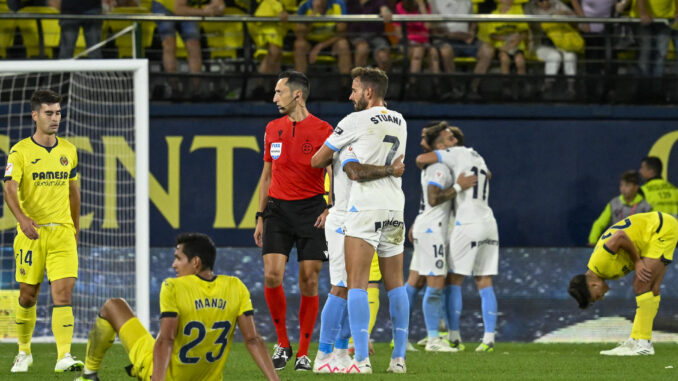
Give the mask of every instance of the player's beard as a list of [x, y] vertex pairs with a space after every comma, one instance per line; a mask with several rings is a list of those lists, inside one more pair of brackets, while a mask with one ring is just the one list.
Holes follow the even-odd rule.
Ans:
[[358, 100], [354, 102], [354, 107], [356, 111], [361, 111], [366, 109], [368, 105], [368, 102], [364, 95], [364, 93]]

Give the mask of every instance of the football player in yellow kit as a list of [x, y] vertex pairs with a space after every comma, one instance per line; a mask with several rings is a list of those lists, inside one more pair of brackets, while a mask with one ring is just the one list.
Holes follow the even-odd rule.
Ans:
[[36, 322], [36, 304], [45, 272], [49, 280], [53, 304], [52, 313], [52, 329], [57, 348], [57, 360], [54, 370], [58, 372], [82, 370], [83, 363], [70, 355], [71, 342], [74, 328], [74, 317], [71, 304], [71, 296], [78, 274], [77, 241], [81, 200], [78, 182], [78, 159], [75, 146], [57, 135], [61, 118], [61, 96], [50, 90], [37, 90], [31, 97], [32, 118], [36, 126], [34, 134], [18, 142], [10, 149], [4, 175], [4, 194], [7, 204], [17, 221], [17, 233], [13, 245], [16, 263], [15, 277], [20, 289], [16, 317], [19, 350], [11, 369], [12, 373], [27, 372], [33, 361], [31, 350], [31, 339]]
[[214, 274], [212, 270], [216, 255], [216, 248], [212, 240], [206, 235], [198, 233], [187, 233], [178, 235], [173, 265], [177, 278], [169, 278], [164, 281], [160, 293], [160, 305], [161, 321], [158, 335], [155, 340], [135, 316], [125, 300], [118, 298], [109, 299], [102, 307], [94, 327], [89, 335], [84, 373], [78, 380], [98, 380], [97, 373], [104, 355], [113, 342], [117, 333], [132, 363], [128, 370], [129, 375], [140, 380], [199, 380], [213, 381], [222, 380], [223, 369], [230, 349], [236, 321], [239, 327], [246, 346], [252, 357], [268, 380], [279, 380], [262, 338], [257, 334], [253, 317], [253, 309], [248, 288], [236, 277]]
[[602, 355], [620, 356], [653, 355], [654, 351], [651, 341], [653, 321], [657, 313], [660, 300], [659, 290], [667, 267], [672, 261], [678, 238], [678, 221], [670, 215], [660, 212], [651, 212], [632, 215], [612, 226], [601, 236], [595, 247], [588, 264], [588, 271], [584, 274], [577, 275], [571, 280], [568, 291], [572, 297], [576, 299], [581, 309], [585, 308], [591, 303], [602, 299], [609, 288], [605, 281], [620, 278], [635, 270], [633, 285], [637, 303], [637, 307], [630, 338], [619, 346], [611, 350], [601, 351]]

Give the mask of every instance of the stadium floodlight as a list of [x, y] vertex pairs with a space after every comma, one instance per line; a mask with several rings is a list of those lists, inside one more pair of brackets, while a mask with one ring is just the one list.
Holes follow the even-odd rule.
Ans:
[[[0, 61], [0, 159], [4, 164], [10, 147], [21, 139], [31, 136], [34, 130], [30, 107], [30, 97], [36, 89], [51, 89], [63, 95], [62, 118], [59, 135], [65, 137], [78, 148], [82, 206], [79, 248], [79, 276], [73, 295], [73, 307], [76, 320], [75, 338], [86, 338], [99, 308], [108, 297], [123, 297], [128, 299], [143, 324], [150, 328], [149, 289], [149, 261], [150, 251], [149, 228], [149, 130], [148, 61], [144, 59], [92, 60]], [[4, 204], [0, 224], [2, 249], [0, 256], [0, 288], [15, 288], [12, 244], [16, 223], [9, 209]], [[38, 320], [34, 337], [51, 336], [48, 287], [43, 287], [38, 305]]]

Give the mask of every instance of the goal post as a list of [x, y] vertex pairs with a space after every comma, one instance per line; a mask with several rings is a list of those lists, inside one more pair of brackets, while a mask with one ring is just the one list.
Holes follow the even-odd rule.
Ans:
[[[49, 88], [66, 96], [61, 109], [65, 111], [59, 133], [78, 147], [82, 202], [81, 233], [79, 245], [79, 279], [74, 290], [75, 338], [85, 338], [89, 329], [104, 298], [117, 296], [129, 298], [136, 314], [145, 327], [150, 328], [149, 284], [150, 280], [149, 183], [149, 88], [148, 63], [147, 59], [96, 60], [0, 61], [0, 135], [5, 135], [10, 146], [34, 133], [34, 125], [30, 119], [30, 96], [38, 88]], [[11, 212], [4, 206], [1, 227], [3, 256], [12, 248], [13, 228], [8, 229]], [[7, 269], [7, 258], [3, 257], [2, 278], [4, 284], [10, 275], [14, 287], [14, 269]], [[90, 297], [84, 306], [79, 306], [75, 295], [79, 291], [81, 300], [90, 292], [100, 297]], [[49, 314], [42, 311], [43, 319], [49, 320]], [[4, 165], [7, 152], [1, 157]], [[36, 336], [42, 336], [36, 326]], [[90, 226], [82, 226], [83, 221]]]

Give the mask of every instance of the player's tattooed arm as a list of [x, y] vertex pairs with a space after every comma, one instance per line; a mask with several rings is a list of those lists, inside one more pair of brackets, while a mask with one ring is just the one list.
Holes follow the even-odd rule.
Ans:
[[343, 168], [349, 178], [354, 181], [368, 181], [390, 176], [396, 177], [400, 177], [404, 174], [405, 167], [403, 161], [403, 155], [400, 155], [391, 165], [385, 166], [381, 166], [362, 164], [354, 161], [346, 163]]
[[[434, 185], [429, 185], [427, 189], [427, 194], [429, 203], [431, 206], [435, 206], [452, 199], [456, 197], [457, 193], [457, 190], [454, 185], [448, 188], [442, 189]], [[461, 174], [457, 179], [457, 183], [455, 185], [459, 185], [460, 189], [464, 190], [476, 185], [478, 176]]]

